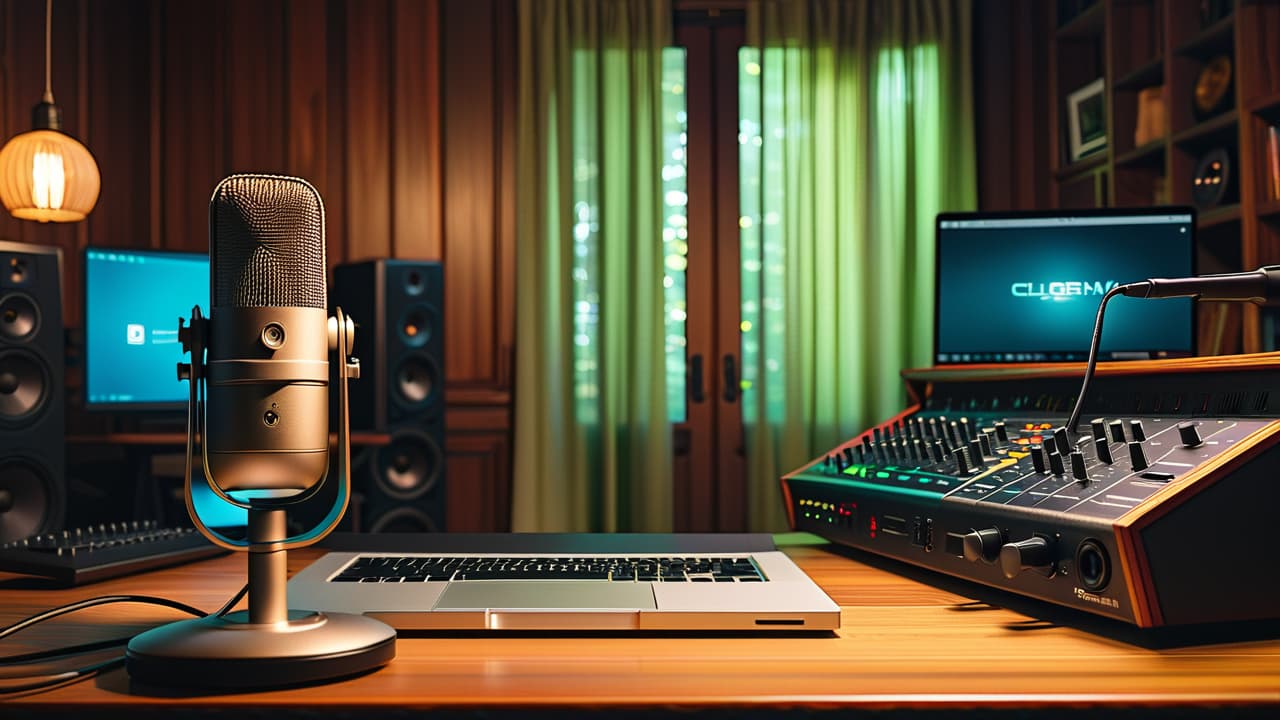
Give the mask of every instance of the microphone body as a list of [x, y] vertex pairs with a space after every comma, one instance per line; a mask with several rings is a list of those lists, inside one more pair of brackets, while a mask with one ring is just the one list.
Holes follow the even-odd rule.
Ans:
[[311, 489], [324, 478], [328, 467], [328, 322], [323, 212], [318, 193], [304, 181], [293, 178], [249, 175], [229, 177], [217, 186], [210, 201], [211, 308], [208, 344], [204, 447], [207, 479], [225, 493], [249, 492], [252, 497], [286, 498]]
[[[383, 666], [395, 657], [395, 631], [380, 621], [359, 615], [288, 608], [286, 550], [315, 543], [336, 527], [351, 497], [347, 381], [359, 376], [359, 361], [351, 355], [355, 323], [338, 308], [332, 318], [327, 315], [323, 206], [316, 189], [301, 179], [267, 175], [235, 175], [219, 183], [210, 202], [211, 317], [206, 320], [194, 306], [189, 328], [180, 319], [178, 335], [192, 362], [178, 364], [178, 377], [189, 381], [185, 498], [194, 526], [215, 545], [248, 553], [248, 611], [218, 613], [157, 627], [133, 637], [128, 644], [124, 663], [131, 677], [153, 684], [243, 689], [302, 684], [350, 676]], [[337, 495], [326, 518], [308, 532], [290, 536], [284, 507], [310, 498], [328, 476], [328, 352], [339, 352], [335, 390], [337, 398]], [[247, 538], [228, 536], [204, 523], [193, 501], [193, 441], [201, 437], [205, 482], [223, 501], [247, 509]], [[199, 411], [202, 387], [208, 389], [203, 415]]]
[[1280, 301], [1280, 265], [1262, 267], [1253, 271], [1168, 279], [1164, 278], [1154, 278], [1130, 284], [1123, 294], [1130, 297], [1155, 298], [1191, 297], [1206, 301], [1245, 301], [1264, 304]]

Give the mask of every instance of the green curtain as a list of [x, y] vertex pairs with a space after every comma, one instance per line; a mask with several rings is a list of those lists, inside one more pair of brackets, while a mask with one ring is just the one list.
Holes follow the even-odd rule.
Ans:
[[664, 362], [661, 93], [662, 50], [671, 40], [671, 4], [646, 0], [524, 0], [518, 3], [517, 246], [517, 325], [513, 529], [519, 531], [666, 531], [672, 526], [671, 455]]
[[899, 370], [930, 364], [933, 320], [933, 241], [935, 216], [939, 211], [972, 209], [976, 202], [971, 66], [971, 8], [968, 0], [753, 0], [748, 3], [747, 44], [740, 67], [741, 122], [744, 369], [751, 527], [762, 531], [785, 527], [777, 478], [864, 429], [901, 411], [905, 398]]

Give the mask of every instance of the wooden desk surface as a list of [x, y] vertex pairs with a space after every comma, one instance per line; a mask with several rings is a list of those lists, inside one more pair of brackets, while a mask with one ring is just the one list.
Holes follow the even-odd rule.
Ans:
[[[976, 601], [985, 589], [944, 579], [948, 590], [920, 583], [906, 567], [819, 546], [796, 545], [784, 548], [843, 608], [842, 629], [835, 634], [797, 637], [460, 636], [399, 638], [397, 660], [376, 673], [330, 685], [248, 694], [208, 694], [132, 689], [123, 668], [68, 687], [0, 700], [0, 715], [119, 713], [129, 705], [131, 716], [148, 709], [168, 714], [183, 707], [272, 710], [394, 708], [458, 710], [478, 708], [606, 711], [627, 708], [777, 708], [808, 711], [891, 708], [996, 710], [1020, 708], [1065, 709], [1084, 706], [1135, 707], [1159, 711], [1173, 707], [1270, 711], [1280, 704], [1280, 640], [1272, 626], [1155, 636], [1000, 594], [997, 600], [1037, 616]], [[167, 596], [213, 611], [243, 584], [243, 555], [228, 555], [194, 564], [68, 590], [23, 590], [23, 582], [0, 576], [0, 624], [5, 625], [43, 609], [95, 595], [124, 593]], [[0, 653], [5, 655], [130, 634], [182, 616], [153, 606], [113, 605], [59, 618], [0, 643]], [[110, 650], [61, 662], [57, 669], [77, 668], [114, 654]], [[294, 552], [290, 571], [304, 567], [319, 551]], [[20, 670], [0, 667], [0, 678], [55, 667], [26, 665]]]

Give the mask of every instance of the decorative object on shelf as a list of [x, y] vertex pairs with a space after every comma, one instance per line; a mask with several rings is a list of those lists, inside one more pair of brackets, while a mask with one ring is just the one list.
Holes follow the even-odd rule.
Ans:
[[1134, 137], [1134, 147], [1140, 147], [1165, 136], [1165, 107], [1163, 97], [1163, 86], [1146, 87], [1137, 93], [1137, 118]]
[[1210, 26], [1226, 17], [1231, 13], [1232, 7], [1232, 0], [1200, 0], [1199, 7], [1200, 25], [1202, 29]]
[[1232, 202], [1235, 196], [1233, 163], [1227, 148], [1218, 147], [1207, 151], [1200, 157], [1193, 174], [1192, 198], [1197, 207], [1205, 209]]
[[1098, 79], [1069, 94], [1067, 102], [1070, 159], [1074, 163], [1089, 154], [1105, 148], [1107, 144], [1106, 129], [1106, 115], [1105, 82], [1103, 78]]
[[1267, 168], [1269, 191], [1269, 199], [1274, 200], [1280, 200], [1280, 125], [1270, 125], [1267, 130]]
[[1231, 58], [1226, 55], [1220, 55], [1209, 60], [1201, 69], [1196, 77], [1193, 96], [1193, 109], [1197, 118], [1202, 120], [1229, 109], [1233, 99], [1233, 68]]
[[42, 99], [32, 110], [32, 124], [34, 129], [11, 138], [0, 151], [0, 200], [15, 218], [45, 222], [74, 222], [83, 220], [96, 204], [100, 188], [99, 170], [91, 153], [73, 137], [61, 131], [61, 110], [55, 103], [51, 88], [52, 0], [46, 0], [45, 57], [45, 87]]

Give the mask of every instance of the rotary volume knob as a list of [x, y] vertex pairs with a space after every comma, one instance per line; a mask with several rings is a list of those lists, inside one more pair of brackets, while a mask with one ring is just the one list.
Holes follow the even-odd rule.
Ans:
[[963, 536], [963, 548], [964, 558], [971, 562], [983, 561], [990, 564], [994, 564], [1000, 554], [1003, 538], [999, 528], [986, 528], [978, 530], [972, 530]]
[[1053, 564], [1052, 552], [1049, 539], [1039, 536], [1035, 536], [1025, 540], [1006, 544], [999, 551], [999, 563], [1006, 578], [1013, 579], [1024, 570], [1038, 570], [1043, 572], [1052, 568]]

